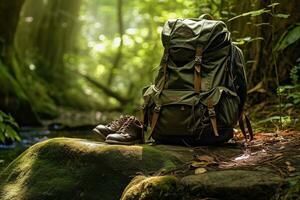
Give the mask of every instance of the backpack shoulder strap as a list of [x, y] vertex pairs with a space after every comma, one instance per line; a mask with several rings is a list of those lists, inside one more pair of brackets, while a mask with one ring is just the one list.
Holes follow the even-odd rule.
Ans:
[[159, 90], [159, 94], [161, 93], [165, 86], [165, 84], [167, 80], [167, 71], [169, 55], [169, 46], [171, 34], [172, 34], [174, 30], [179, 19], [176, 19], [176, 20], [172, 26], [170, 33], [170, 35], [168, 39], [167, 40], [166, 44], [164, 48], [164, 51], [163, 56], [161, 60], [161, 64], [160, 65], [163, 71], [163, 75], [161, 79], [162, 80], [159, 80], [156, 86]]

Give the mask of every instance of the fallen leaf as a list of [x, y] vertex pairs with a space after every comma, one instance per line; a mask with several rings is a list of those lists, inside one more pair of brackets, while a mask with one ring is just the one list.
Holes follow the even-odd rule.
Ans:
[[275, 158], [282, 157], [284, 155], [281, 153], [277, 153], [273, 155]]
[[198, 154], [195, 158], [195, 160], [207, 162], [215, 162], [215, 159], [214, 158], [210, 156], [204, 155], [198, 156]]
[[194, 168], [204, 167], [208, 165], [210, 163], [203, 162], [199, 162], [195, 161], [191, 163], [191, 167]]
[[288, 165], [287, 168], [289, 172], [293, 172], [296, 171], [296, 168], [290, 165]]
[[202, 174], [206, 172], [207, 170], [204, 168], [198, 168], [195, 170], [195, 174]]
[[290, 166], [292, 164], [288, 161], [287, 161], [284, 163], [288, 166]]

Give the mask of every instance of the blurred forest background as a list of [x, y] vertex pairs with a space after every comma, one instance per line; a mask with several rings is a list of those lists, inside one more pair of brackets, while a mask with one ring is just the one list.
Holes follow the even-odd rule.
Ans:
[[300, 0], [249, 0], [245, 1], [235, 0], [139, 0], [0, 0], [0, 6], [0, 87], [0, 124], [5, 122], [13, 127], [17, 127], [10, 115], [22, 126], [30, 126], [41, 125], [41, 121], [47, 119], [55, 119], [70, 111], [81, 112], [93, 112], [96, 121], [101, 121], [102, 113], [113, 112], [135, 114], [141, 102], [141, 89], [152, 82], [162, 54], [162, 47], [160, 37], [163, 24], [168, 18], [195, 18], [204, 13], [209, 13], [217, 19], [224, 20], [232, 34], [232, 39], [244, 51], [246, 62], [246, 68], [248, 79], [248, 112], [257, 123], [269, 122], [276, 127], [284, 126], [294, 128], [299, 125], [300, 83], [300, 11]]

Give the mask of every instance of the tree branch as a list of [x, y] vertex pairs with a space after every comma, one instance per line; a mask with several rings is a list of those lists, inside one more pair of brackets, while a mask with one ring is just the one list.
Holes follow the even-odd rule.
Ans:
[[116, 55], [113, 63], [112, 68], [108, 77], [108, 82], [107, 80], [108, 85], [111, 85], [112, 81], [113, 81], [114, 71], [117, 68], [119, 68], [119, 65], [122, 58], [123, 41], [124, 30], [123, 23], [123, 14], [122, 10], [123, 4], [123, 0], [118, 0], [117, 3], [117, 11], [118, 29], [119, 33], [120, 41], [117, 54]]
[[114, 98], [122, 104], [126, 104], [130, 102], [131, 100], [130, 98], [126, 98], [118, 94], [119, 93], [110, 89], [110, 88], [103, 84], [99, 82], [93, 78], [87, 75], [76, 71], [71, 71], [79, 75], [85, 79], [88, 82], [104, 92], [107, 95]]

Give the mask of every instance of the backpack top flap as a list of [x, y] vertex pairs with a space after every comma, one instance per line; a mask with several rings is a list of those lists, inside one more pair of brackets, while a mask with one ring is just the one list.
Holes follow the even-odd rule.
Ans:
[[166, 80], [165, 88], [176, 89], [191, 89], [195, 88], [194, 66], [195, 64], [195, 55], [197, 47], [202, 49], [201, 62], [201, 91], [208, 91], [218, 86], [227, 86], [227, 76], [224, 75], [225, 71], [225, 66], [229, 59], [231, 45], [230, 34], [224, 22], [215, 20], [197, 19], [170, 19], [165, 24], [162, 33], [162, 42], [169, 57], [167, 61], [168, 77]]
[[220, 21], [213, 20], [199, 19], [169, 19], [165, 24], [162, 33], [162, 42], [165, 48], [184, 48], [188, 49], [195, 50], [197, 46], [201, 46], [203, 49], [203, 51], [210, 51], [218, 49], [222, 46], [227, 45], [230, 41], [230, 34], [224, 22]]

